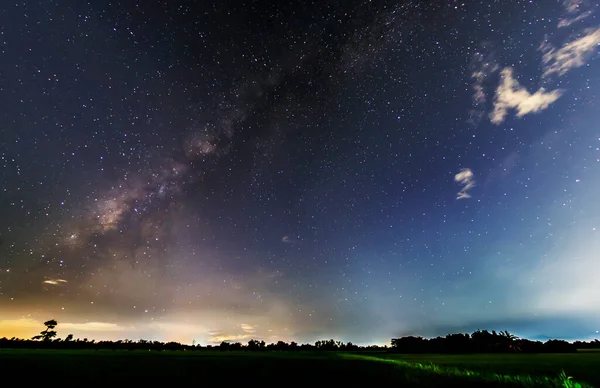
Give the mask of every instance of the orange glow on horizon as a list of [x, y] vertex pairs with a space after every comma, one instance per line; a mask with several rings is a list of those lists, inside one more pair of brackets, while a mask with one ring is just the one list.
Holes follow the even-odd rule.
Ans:
[[38, 322], [32, 319], [21, 318], [23, 319], [5, 320], [0, 320], [0, 338], [4, 337], [9, 338], [15, 337], [25, 339], [29, 339], [44, 329], [43, 322]]

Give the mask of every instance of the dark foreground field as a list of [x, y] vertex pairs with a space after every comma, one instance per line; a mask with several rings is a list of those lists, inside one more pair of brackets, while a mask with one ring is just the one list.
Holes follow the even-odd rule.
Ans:
[[[354, 386], [382, 384], [392, 384], [396, 387], [446, 387], [519, 386], [576, 387], [576, 382], [589, 384], [584, 386], [600, 386], [600, 353], [523, 355], [468, 355], [464, 356], [432, 355], [392, 355], [383, 353], [355, 354], [340, 353], [270, 352], [259, 353], [245, 352], [174, 352], [122, 351], [24, 350], [0, 349], [0, 386], [8, 386], [15, 382], [25, 386], [37, 382], [61, 386], [128, 386], [142, 384], [187, 384], [195, 386], [214, 384], [229, 386], [244, 384], [255, 386]], [[567, 373], [562, 379], [557, 376], [563, 369]]]

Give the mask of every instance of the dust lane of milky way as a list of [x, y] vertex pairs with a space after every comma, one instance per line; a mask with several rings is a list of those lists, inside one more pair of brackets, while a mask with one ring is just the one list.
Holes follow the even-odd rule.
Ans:
[[30, 336], [41, 330], [41, 321], [57, 319], [59, 334], [100, 339], [139, 338], [207, 343], [256, 339], [304, 342], [330, 338], [357, 343], [387, 343], [391, 337], [411, 334], [427, 336], [480, 328], [507, 330], [533, 338], [588, 339], [600, 331], [600, 286], [593, 276], [600, 270], [600, 192], [599, 5], [592, 1], [479, 3], [379, 1], [307, 2], [218, 2], [88, 3], [70, 0], [61, 2], [16, 2], [0, 7], [0, 336]]

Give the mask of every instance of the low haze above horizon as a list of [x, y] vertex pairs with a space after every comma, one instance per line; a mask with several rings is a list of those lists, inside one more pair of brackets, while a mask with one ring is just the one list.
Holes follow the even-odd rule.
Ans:
[[361, 344], [389, 344], [390, 338], [406, 335], [434, 336], [480, 329], [508, 330], [526, 338], [592, 339], [600, 337], [600, 63], [600, 3], [592, 0], [475, 2], [356, 0], [329, 2], [218, 1], [94, 2], [42, 0], [0, 4], [0, 251], [0, 337], [30, 337], [42, 331], [44, 321], [56, 318], [58, 335], [112, 340], [129, 338], [206, 344], [254, 339], [305, 342], [331, 338]]

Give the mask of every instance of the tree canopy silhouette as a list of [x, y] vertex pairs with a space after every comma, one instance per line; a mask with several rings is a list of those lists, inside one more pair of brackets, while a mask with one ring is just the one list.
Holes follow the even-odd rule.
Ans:
[[44, 331], [40, 332], [40, 334], [33, 337], [32, 339], [36, 340], [49, 341], [57, 335], [57, 332], [54, 330], [57, 325], [58, 324], [56, 320], [53, 319], [48, 321], [44, 322], [44, 324], [46, 328]]

